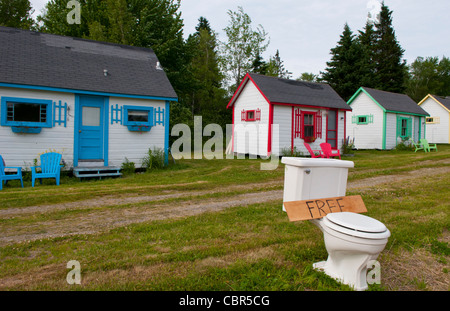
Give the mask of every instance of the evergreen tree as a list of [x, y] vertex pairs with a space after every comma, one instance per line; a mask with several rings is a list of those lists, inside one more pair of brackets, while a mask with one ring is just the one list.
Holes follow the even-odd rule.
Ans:
[[358, 64], [361, 76], [360, 79], [360, 86], [364, 86], [372, 88], [376, 87], [375, 75], [374, 52], [374, 47], [376, 43], [376, 38], [374, 26], [373, 22], [370, 19], [370, 13], [369, 17], [363, 30], [363, 31], [359, 30], [359, 34], [357, 39], [360, 45], [361, 49], [361, 58]]
[[329, 84], [344, 100], [348, 100], [356, 91], [361, 85], [361, 75], [359, 71], [362, 57], [362, 51], [361, 46], [357, 41], [353, 33], [347, 23], [345, 23], [344, 30], [336, 47], [331, 49], [332, 60], [326, 63], [328, 67], [322, 72], [319, 81], [323, 81]]
[[267, 74], [269, 64], [262, 58], [260, 54], [259, 54], [257, 55], [256, 55], [255, 59], [252, 64], [252, 67], [251, 72], [254, 73], [265, 75]]
[[407, 71], [406, 60], [402, 60], [404, 52], [397, 40], [392, 24], [392, 12], [383, 2], [378, 22], [375, 23], [375, 32], [376, 40], [373, 52], [375, 71], [375, 84], [376, 88], [387, 91], [401, 93], [405, 90], [405, 84]]
[[0, 25], [3, 26], [16, 28], [27, 29], [33, 29], [35, 22], [31, 16], [34, 11], [31, 7], [30, 0], [0, 0]]
[[204, 17], [200, 17], [195, 33], [190, 35], [187, 41], [189, 46], [193, 52], [193, 57], [189, 67], [189, 71], [192, 75], [192, 91], [189, 95], [189, 101], [191, 105], [192, 115], [202, 115], [205, 123], [217, 123], [225, 125], [227, 121], [225, 116], [226, 112], [225, 96], [225, 92], [221, 87], [223, 77], [220, 71], [216, 33], [211, 28], [208, 20]]
[[284, 67], [284, 63], [281, 59], [279, 54], [279, 50], [278, 49], [274, 57], [271, 57], [267, 65], [266, 71], [265, 75], [271, 76], [288, 79], [290, 78], [290, 72]]

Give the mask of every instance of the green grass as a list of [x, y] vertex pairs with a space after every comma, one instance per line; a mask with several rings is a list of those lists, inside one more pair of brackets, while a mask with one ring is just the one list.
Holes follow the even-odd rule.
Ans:
[[[285, 213], [281, 211], [281, 200], [267, 203], [231, 207], [222, 211], [205, 213], [195, 216], [138, 223], [92, 233], [11, 243], [0, 246], [0, 289], [19, 290], [229, 290], [252, 291], [276, 290], [283, 291], [312, 290], [351, 290], [311, 268], [312, 263], [327, 259], [321, 231], [309, 222], [289, 222]], [[251, 192], [283, 189], [284, 165], [273, 171], [260, 171], [261, 160], [181, 160], [167, 169], [115, 179], [80, 182], [73, 178], [65, 177], [59, 187], [48, 180], [32, 189], [28, 183], [23, 190], [12, 182], [0, 192], [0, 211], [44, 205], [77, 202], [88, 199], [100, 199], [113, 197], [158, 195], [168, 193], [183, 193], [183, 197], [162, 199], [156, 202], [127, 203], [108, 206], [81, 206], [8, 216], [0, 219], [0, 234], [13, 233], [46, 232], [46, 225], [64, 223], [76, 225], [78, 221], [113, 210], [125, 213], [131, 208], [152, 210], [160, 205], [175, 206], [189, 201], [193, 204], [210, 200], [230, 198], [250, 191], [239, 186], [274, 181], [268, 186], [255, 186]], [[383, 273], [388, 273], [387, 282], [371, 286], [371, 290], [399, 290], [408, 284], [410, 290], [427, 290], [432, 282], [428, 278], [433, 274], [398, 274], [392, 267], [408, 259], [400, 256], [404, 250], [412, 256], [419, 250], [425, 253], [448, 279], [448, 247], [450, 182], [449, 174], [435, 173], [391, 184], [387, 183], [348, 193], [362, 195], [370, 216], [380, 220], [391, 230], [392, 235], [384, 251], [379, 258]], [[350, 171], [349, 180], [355, 182], [364, 178], [379, 176], [394, 176], [425, 168], [449, 167], [450, 146], [440, 145], [437, 153], [418, 153], [403, 151], [357, 151], [354, 157], [346, 159], [355, 162], [355, 168]], [[83, 276], [81, 285], [68, 285], [66, 281], [67, 270], [66, 265], [69, 260], [79, 260]]]

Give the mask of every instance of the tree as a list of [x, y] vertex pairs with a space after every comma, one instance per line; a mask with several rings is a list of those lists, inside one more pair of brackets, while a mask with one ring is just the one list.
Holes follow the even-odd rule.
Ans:
[[187, 43], [193, 54], [192, 60], [189, 66], [189, 71], [192, 75], [192, 92], [188, 95], [191, 105], [192, 115], [202, 115], [206, 123], [212, 123], [226, 124], [224, 117], [226, 113], [226, 104], [224, 104], [225, 92], [221, 87], [223, 76], [220, 71], [218, 52], [218, 43], [215, 32], [211, 28], [208, 20], [204, 17], [200, 17], [199, 22], [196, 28], [197, 31], [189, 36]]
[[29, 0], [0, 0], [0, 25], [3, 26], [16, 28], [27, 29], [34, 29], [35, 22], [31, 16], [34, 11], [32, 8]]
[[361, 75], [360, 80], [360, 86], [364, 86], [372, 88], [376, 88], [375, 73], [374, 52], [373, 48], [376, 42], [376, 38], [374, 25], [369, 12], [369, 17], [362, 32], [360, 29], [357, 39], [361, 47], [361, 58], [359, 62], [359, 70]]
[[324, 72], [321, 72], [321, 77], [317, 80], [326, 82], [331, 85], [344, 100], [348, 100], [356, 91], [361, 85], [361, 77], [360, 66], [362, 58], [362, 50], [361, 46], [356, 39], [347, 22], [344, 27], [344, 30], [336, 47], [331, 49], [331, 53], [332, 57], [330, 62], [327, 62], [327, 67]]
[[266, 50], [268, 46], [267, 34], [262, 26], [260, 24], [254, 31], [251, 25], [252, 21], [248, 14], [245, 13], [242, 7], [238, 7], [238, 11], [236, 12], [229, 10], [228, 14], [230, 18], [229, 24], [224, 30], [227, 36], [228, 42], [222, 44], [222, 63], [223, 71], [228, 74], [228, 79], [233, 84], [231, 91], [237, 88], [244, 75], [252, 70], [254, 60]]
[[282, 78], [289, 79], [291, 73], [284, 67], [284, 63], [281, 59], [279, 54], [279, 50], [278, 49], [275, 55], [275, 56], [270, 58], [269, 62], [267, 64], [266, 75], [271, 76]]
[[442, 96], [450, 96], [450, 59], [445, 57], [444, 56], [440, 62], [438, 57], [426, 57], [428, 58], [418, 57], [409, 67], [409, 78], [406, 84], [406, 92], [411, 98], [417, 102], [423, 99], [426, 95], [430, 94]]
[[392, 24], [392, 12], [383, 2], [379, 17], [379, 21], [375, 23], [375, 31], [376, 41], [374, 45], [373, 55], [375, 70], [375, 84], [376, 88], [387, 91], [401, 93], [405, 90], [405, 83], [407, 71], [406, 60], [402, 60], [404, 52], [397, 40]]
[[318, 76], [312, 73], [310, 73], [304, 72], [306, 73], [302, 73], [300, 77], [295, 80], [299, 81], [314, 82], [317, 82]]

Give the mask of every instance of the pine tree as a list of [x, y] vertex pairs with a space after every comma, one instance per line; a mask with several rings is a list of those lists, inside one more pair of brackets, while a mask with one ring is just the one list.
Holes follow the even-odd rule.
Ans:
[[401, 93], [405, 90], [405, 84], [407, 72], [406, 60], [402, 60], [404, 52], [396, 38], [395, 32], [392, 25], [392, 12], [383, 2], [378, 22], [375, 23], [375, 30], [376, 42], [373, 51], [375, 71], [375, 84], [376, 88], [387, 91]]
[[375, 77], [374, 51], [374, 47], [376, 42], [376, 38], [374, 26], [373, 22], [369, 19], [370, 15], [369, 13], [369, 17], [362, 32], [360, 29], [357, 40], [360, 45], [361, 49], [361, 58], [359, 61], [359, 68], [361, 76], [360, 81], [360, 86], [363, 86], [373, 88], [376, 86]]
[[192, 89], [189, 95], [189, 102], [191, 106], [192, 115], [202, 115], [205, 123], [222, 123], [222, 115], [226, 109], [226, 104], [222, 103], [226, 93], [221, 87], [223, 77], [220, 71], [216, 33], [211, 28], [208, 20], [204, 17], [200, 17], [195, 33], [190, 35], [187, 41], [189, 47], [193, 54], [193, 57], [188, 71], [191, 75], [192, 84]]
[[291, 73], [284, 67], [284, 63], [281, 59], [279, 52], [279, 50], [278, 49], [274, 57], [271, 57], [267, 65], [266, 75], [271, 76], [282, 78], [289, 79]]
[[356, 91], [361, 85], [361, 75], [359, 71], [362, 54], [361, 46], [357, 41], [353, 33], [347, 23], [344, 25], [344, 30], [336, 47], [331, 49], [331, 53], [332, 57], [330, 62], [327, 62], [327, 67], [324, 72], [321, 72], [321, 77], [317, 80], [329, 83], [334, 89], [344, 100], [348, 100]]

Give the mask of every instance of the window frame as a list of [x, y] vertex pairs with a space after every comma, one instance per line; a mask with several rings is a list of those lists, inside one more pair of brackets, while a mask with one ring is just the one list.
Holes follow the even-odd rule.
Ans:
[[[258, 109], [245, 110], [245, 109], [241, 111], [241, 121], [248, 122], [262, 121], [261, 120], [261, 111], [258, 107]], [[249, 118], [249, 113], [253, 113], [253, 117], [251, 118]]]
[[[302, 127], [303, 125], [302, 131], [303, 135], [303, 139], [308, 138], [316, 138], [316, 114], [317, 116], [316, 112], [310, 112], [306, 111], [302, 113]], [[306, 124], [306, 117], [309, 116], [312, 122], [312, 124]], [[307, 126], [309, 130], [312, 131], [312, 135], [308, 136], [306, 134], [306, 130]]]
[[[246, 118], [245, 118], [247, 122], [252, 121], [256, 121], [256, 111], [254, 110], [247, 110], [246, 113]], [[254, 114], [253, 115], [253, 116], [251, 119], [249, 116], [250, 113]]]
[[440, 117], [426, 117], [425, 120], [426, 120], [426, 124], [439, 124], [440, 122]]
[[[295, 138], [299, 138], [304, 140], [308, 140], [322, 138], [322, 115], [321, 111], [306, 111], [298, 109], [294, 109], [294, 116], [293, 114], [294, 122], [293, 136], [295, 140]], [[310, 114], [312, 117], [312, 125], [306, 125], [307, 126], [312, 127], [313, 132], [313, 136], [306, 136], [305, 125], [305, 116]]]
[[[152, 107], [138, 106], [123, 105], [124, 116], [123, 125], [128, 126], [146, 126], [151, 127], [155, 124], [153, 123], [154, 119], [154, 108]], [[129, 111], [146, 111], [148, 114], [148, 120], [146, 121], [129, 121], [128, 118]]]
[[[397, 116], [397, 137], [400, 137], [403, 141], [412, 137], [413, 123], [413, 121], [411, 117], [409, 117]], [[405, 122], [405, 126], [403, 126], [404, 124]]]
[[[53, 128], [53, 114], [52, 116], [53, 108], [53, 101], [48, 99], [21, 98], [17, 97], [1, 97], [1, 126], [17, 127], [28, 128], [26, 127], [41, 128]], [[8, 120], [8, 103], [19, 104], [30, 104], [45, 105], [46, 109], [45, 114], [46, 122], [21, 121], [14, 121]]]

